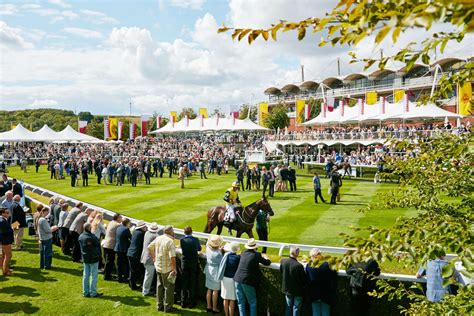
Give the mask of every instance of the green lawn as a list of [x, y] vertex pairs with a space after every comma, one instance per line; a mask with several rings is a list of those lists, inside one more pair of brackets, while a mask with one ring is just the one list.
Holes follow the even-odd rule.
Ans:
[[[39, 173], [34, 173], [34, 168], [30, 168], [27, 174], [16, 168], [11, 168], [9, 175], [68, 196], [137, 218], [162, 224], [170, 224], [180, 228], [190, 225], [197, 231], [202, 231], [205, 225], [207, 210], [211, 207], [224, 204], [222, 199], [225, 191], [235, 178], [234, 174], [224, 175], [210, 175], [208, 180], [201, 180], [197, 175], [185, 181], [185, 189], [180, 189], [176, 176], [172, 178], [152, 178], [151, 185], [140, 184], [134, 189], [128, 183], [121, 187], [113, 185], [97, 185], [95, 177], [90, 179], [88, 187], [70, 187], [70, 180], [51, 180], [46, 167], [42, 166]], [[297, 180], [298, 192], [277, 192], [270, 202], [275, 213], [270, 226], [270, 240], [274, 241], [333, 246], [342, 246], [343, 240], [339, 237], [339, 233], [352, 233], [350, 226], [359, 227], [373, 226], [384, 227], [392, 225], [397, 217], [411, 214], [411, 210], [398, 209], [392, 210], [375, 210], [364, 213], [356, 212], [377, 197], [377, 193], [382, 194], [395, 186], [390, 184], [375, 184], [371, 182], [353, 181], [343, 181], [342, 200], [339, 205], [314, 204], [311, 177], [301, 176]], [[258, 199], [262, 193], [254, 191], [240, 192], [241, 201], [246, 205]], [[322, 179], [323, 195], [329, 200], [327, 193], [328, 180]]]

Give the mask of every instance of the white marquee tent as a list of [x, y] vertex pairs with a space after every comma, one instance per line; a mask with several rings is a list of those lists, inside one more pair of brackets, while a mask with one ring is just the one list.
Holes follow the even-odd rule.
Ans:
[[444, 110], [432, 103], [424, 105], [418, 105], [405, 99], [401, 102], [397, 103], [388, 103], [380, 99], [379, 102], [373, 105], [361, 104], [361, 102], [352, 107], [344, 106], [344, 111], [341, 106], [331, 112], [321, 112], [318, 116], [307, 122], [302, 124], [306, 126], [314, 126], [327, 124], [356, 123], [375, 121], [396, 120], [405, 120], [438, 119], [442, 120], [446, 118], [460, 118], [463, 116]]
[[39, 131], [32, 132], [27, 129], [20, 124], [18, 124], [14, 129], [1, 133], [0, 134], [0, 142], [102, 142], [102, 140], [96, 138], [88, 135], [77, 132], [72, 127], [68, 125], [66, 128], [59, 132], [54, 131], [45, 124]]
[[182, 133], [193, 132], [218, 131], [265, 131], [269, 130], [253, 122], [249, 119], [235, 119], [230, 117], [226, 118], [221, 118], [216, 116], [211, 118], [205, 118], [199, 117], [192, 119], [184, 118], [175, 123], [170, 122], [165, 126], [157, 130], [150, 132], [150, 134]]

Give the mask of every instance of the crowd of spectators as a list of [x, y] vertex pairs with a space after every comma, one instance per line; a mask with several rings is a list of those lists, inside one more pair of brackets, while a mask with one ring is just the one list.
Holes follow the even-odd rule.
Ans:
[[398, 125], [393, 124], [386, 126], [352, 127], [332, 127], [317, 129], [307, 129], [303, 131], [293, 132], [286, 132], [274, 134], [266, 136], [265, 140], [270, 141], [291, 141], [314, 140], [367, 140], [391, 138], [406, 138], [415, 139], [435, 137], [446, 132], [458, 135], [463, 134], [470, 131], [471, 125], [468, 121], [466, 125], [462, 124], [458, 127], [453, 127], [448, 121], [447, 123], [435, 125], [435, 124], [408, 125]]

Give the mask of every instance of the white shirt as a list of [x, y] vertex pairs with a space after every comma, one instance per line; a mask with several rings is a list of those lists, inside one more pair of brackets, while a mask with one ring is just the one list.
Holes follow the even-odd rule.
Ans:
[[58, 227], [62, 227], [69, 213], [68, 211], [64, 211], [62, 209], [59, 216]]

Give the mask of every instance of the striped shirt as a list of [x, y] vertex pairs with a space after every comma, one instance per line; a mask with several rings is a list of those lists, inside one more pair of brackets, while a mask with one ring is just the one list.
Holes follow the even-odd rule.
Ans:
[[172, 263], [171, 258], [176, 257], [176, 253], [174, 241], [170, 236], [165, 234], [156, 238], [154, 242], [153, 242], [148, 246], [148, 250], [155, 253], [155, 259], [154, 263], [156, 271], [163, 274], [172, 271]]

